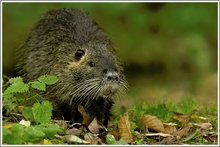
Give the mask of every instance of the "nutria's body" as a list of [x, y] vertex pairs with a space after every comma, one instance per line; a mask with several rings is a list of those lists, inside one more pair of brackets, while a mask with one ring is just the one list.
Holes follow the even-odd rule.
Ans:
[[59, 82], [53, 86], [48, 87], [45, 97], [50, 100], [53, 104], [55, 112], [66, 119], [75, 122], [82, 122], [82, 117], [78, 110], [78, 106], [79, 104], [83, 105], [87, 113], [92, 117], [96, 117], [100, 124], [107, 126], [108, 120], [110, 116], [110, 110], [114, 102], [114, 97], [121, 92], [120, 91], [126, 87], [120, 64], [115, 55], [115, 50], [110, 40], [103, 31], [86, 12], [76, 9], [59, 9], [50, 11], [40, 20], [30, 33], [26, 41], [19, 50], [18, 63], [19, 74], [23, 76], [28, 81], [34, 80], [41, 75], [47, 74], [54, 75], [59, 77]]

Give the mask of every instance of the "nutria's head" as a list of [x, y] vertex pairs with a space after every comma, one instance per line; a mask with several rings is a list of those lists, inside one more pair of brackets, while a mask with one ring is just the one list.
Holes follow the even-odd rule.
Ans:
[[54, 92], [58, 95], [62, 93], [62, 100], [68, 100], [74, 101], [76, 97], [81, 100], [88, 99], [88, 98], [95, 99], [102, 97], [103, 98], [110, 98], [120, 96], [122, 91], [123, 92], [127, 85], [125, 79], [122, 73], [122, 68], [114, 53], [109, 49], [110, 45], [104, 44], [98, 44], [91, 42], [87, 43], [89, 44], [73, 46], [75, 45], [67, 45], [65, 44], [60, 46], [56, 65], [51, 67], [51, 74], [54, 74], [60, 77], [60, 81], [57, 85], [57, 90]]
[[126, 88], [126, 83], [122, 74], [121, 69], [122, 71], [120, 64], [114, 54], [108, 50], [106, 45], [102, 44], [96, 44], [90, 43], [87, 45], [82, 46], [74, 51], [71, 55], [73, 59], [69, 61], [67, 67], [66, 72], [68, 72], [68, 77], [69, 81], [68, 82], [72, 83], [71, 87], [72, 87], [74, 91], [72, 94], [81, 97], [89, 97], [94, 98], [103, 97], [103, 98], [112, 96], [119, 92], [124, 88]]

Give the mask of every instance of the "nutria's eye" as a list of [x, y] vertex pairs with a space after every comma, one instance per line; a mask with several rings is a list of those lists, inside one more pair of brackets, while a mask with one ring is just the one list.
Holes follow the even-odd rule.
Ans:
[[95, 65], [96, 64], [92, 61], [90, 61], [89, 64], [90, 67], [94, 67]]
[[81, 49], [78, 49], [75, 54], [75, 58], [76, 60], [80, 60], [80, 59], [85, 53], [85, 51]]

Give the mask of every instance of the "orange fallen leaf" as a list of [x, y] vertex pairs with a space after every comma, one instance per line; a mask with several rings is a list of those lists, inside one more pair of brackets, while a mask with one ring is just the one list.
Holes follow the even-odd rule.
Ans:
[[129, 119], [128, 113], [125, 113], [124, 116], [120, 116], [120, 119], [118, 123], [118, 128], [120, 137], [128, 143], [134, 143], [134, 142], [131, 131], [131, 125]]
[[89, 125], [91, 120], [89, 114], [87, 113], [86, 112], [84, 108], [80, 103], [78, 106], [78, 110], [81, 114], [83, 118], [83, 122], [81, 122], [88, 126]]
[[153, 116], [145, 114], [146, 115], [141, 116], [141, 117], [140, 119], [143, 126], [156, 131], [159, 132], [163, 132], [165, 131], [163, 123], [155, 116]]
[[117, 132], [113, 130], [110, 131], [111, 135], [113, 135], [115, 139], [115, 140], [119, 140], [119, 136], [118, 132]]
[[172, 134], [176, 131], [177, 131], [176, 127], [174, 126], [164, 124], [165, 133]]

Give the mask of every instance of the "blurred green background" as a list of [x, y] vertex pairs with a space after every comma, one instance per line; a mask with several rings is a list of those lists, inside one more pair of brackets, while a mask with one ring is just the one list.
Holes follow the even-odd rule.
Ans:
[[4, 2], [2, 6], [3, 12], [3, 74], [14, 77], [15, 49], [24, 41], [33, 25], [40, 19], [45, 12], [52, 9], [66, 7], [79, 8], [88, 11], [99, 25], [103, 28], [114, 43], [117, 48], [118, 57], [125, 63], [125, 74], [130, 85], [130, 89], [125, 97], [127, 100], [122, 103], [128, 107], [136, 103], [140, 103], [145, 102], [149, 103], [160, 100], [167, 101], [178, 102], [183, 99], [189, 98], [195, 98], [207, 104], [207, 102], [213, 103], [217, 103], [217, 84], [218, 42], [217, 33], [218, 29], [217, 18], [218, 9], [217, 2], [204, 3], [200, 2], [188, 3], [130, 3], [126, 2], [122, 3], [100, 3], [96, 2], [86, 3], [8, 3]]

